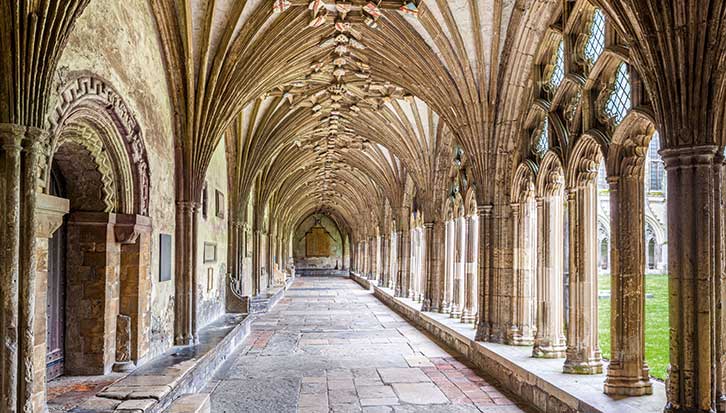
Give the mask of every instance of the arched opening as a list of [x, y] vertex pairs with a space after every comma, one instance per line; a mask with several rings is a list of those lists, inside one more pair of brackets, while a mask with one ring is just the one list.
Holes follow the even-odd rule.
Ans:
[[36, 341], [46, 345], [46, 364], [39, 368], [45, 368], [47, 380], [62, 375], [102, 375], [114, 371], [129, 371], [144, 360], [150, 345], [150, 284], [151, 222], [148, 217], [149, 181], [148, 163], [140, 129], [129, 110], [111, 87], [92, 77], [82, 77], [70, 84], [52, 118], [52, 155], [43, 171], [47, 194], [68, 200], [69, 212], [60, 228], [49, 240], [45, 340]]

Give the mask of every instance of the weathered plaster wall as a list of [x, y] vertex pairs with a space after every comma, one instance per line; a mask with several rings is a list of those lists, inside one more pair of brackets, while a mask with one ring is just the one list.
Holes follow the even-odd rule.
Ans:
[[296, 268], [337, 268], [342, 268], [343, 261], [342, 260], [343, 251], [342, 238], [339, 230], [336, 224], [329, 217], [321, 215], [317, 217], [320, 221], [320, 224], [325, 230], [330, 237], [330, 255], [325, 257], [310, 257], [306, 256], [306, 235], [316, 224], [316, 216], [310, 216], [303, 221], [298, 227], [295, 232], [293, 243], [293, 254]]
[[[150, 277], [152, 282], [152, 298], [151, 347], [148, 359], [168, 348], [172, 344], [173, 333], [174, 281], [159, 282], [159, 233], [174, 234], [175, 221], [173, 117], [162, 53], [154, 19], [148, 2], [144, 0], [127, 0], [122, 2], [114, 1], [92, 1], [79, 19], [60, 60], [55, 80], [55, 89], [73, 80], [79, 73], [92, 74], [104, 79], [115, 88], [133, 112], [142, 129], [147, 151], [151, 176], [150, 213], [153, 229], [151, 247]], [[57, 94], [51, 97], [51, 109], [55, 106], [58, 98]]]
[[[208, 199], [207, 218], [200, 217], [199, 224], [198, 251], [198, 315], [199, 328], [214, 320], [224, 313], [225, 307], [225, 286], [227, 267], [228, 220], [227, 201], [227, 166], [223, 140], [218, 145], [211, 160], [206, 176]], [[204, 262], [204, 255], [205, 243], [216, 245], [216, 259], [209, 262]], [[222, 216], [217, 216], [217, 203], [216, 196], [217, 190], [223, 194], [224, 200], [220, 205]]]

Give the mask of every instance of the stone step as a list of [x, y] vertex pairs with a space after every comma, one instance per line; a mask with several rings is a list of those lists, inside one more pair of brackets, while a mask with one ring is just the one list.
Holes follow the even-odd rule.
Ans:
[[211, 413], [211, 406], [209, 394], [185, 394], [175, 400], [164, 412], [167, 413]]

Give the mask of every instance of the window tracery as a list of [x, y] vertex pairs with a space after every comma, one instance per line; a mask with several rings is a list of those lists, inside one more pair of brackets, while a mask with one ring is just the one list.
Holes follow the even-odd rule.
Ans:
[[585, 44], [583, 53], [586, 59], [591, 65], [594, 64], [603, 52], [605, 48], [605, 16], [601, 9], [595, 9], [590, 27], [590, 30], [587, 42]]
[[625, 117], [632, 106], [631, 99], [631, 87], [629, 77], [629, 69], [626, 63], [622, 63], [618, 66], [612, 86], [604, 106], [603, 111], [606, 117], [616, 126], [620, 124]]
[[549, 127], [548, 123], [548, 119], [549, 118], [545, 117], [538, 128], [534, 132], [533, 137], [532, 152], [538, 157], [543, 157], [549, 148], [549, 135], [548, 131]]
[[545, 85], [545, 89], [550, 92], [554, 92], [559, 86], [564, 78], [565, 73], [564, 60], [564, 41], [560, 40], [558, 47], [553, 56], [553, 60], [551, 64], [551, 69], [549, 76]]

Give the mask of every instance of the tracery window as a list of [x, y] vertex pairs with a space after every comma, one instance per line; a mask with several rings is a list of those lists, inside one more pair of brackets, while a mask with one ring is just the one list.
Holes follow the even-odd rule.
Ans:
[[631, 108], [631, 87], [629, 79], [629, 70], [627, 64], [622, 63], [618, 66], [611, 92], [605, 104], [604, 111], [607, 116], [613, 120], [615, 125], [620, 124]]
[[565, 73], [564, 62], [564, 42], [560, 40], [560, 42], [554, 56], [553, 66], [548, 83], [548, 88], [553, 91], [559, 86], [564, 78]]
[[536, 155], [542, 158], [549, 148], [548, 133], [548, 120], [546, 116], [540, 125], [540, 127], [535, 130], [534, 135], [532, 151]]
[[584, 56], [591, 65], [596, 61], [605, 49], [605, 16], [601, 9], [596, 9], [593, 15], [589, 36], [584, 48]]

